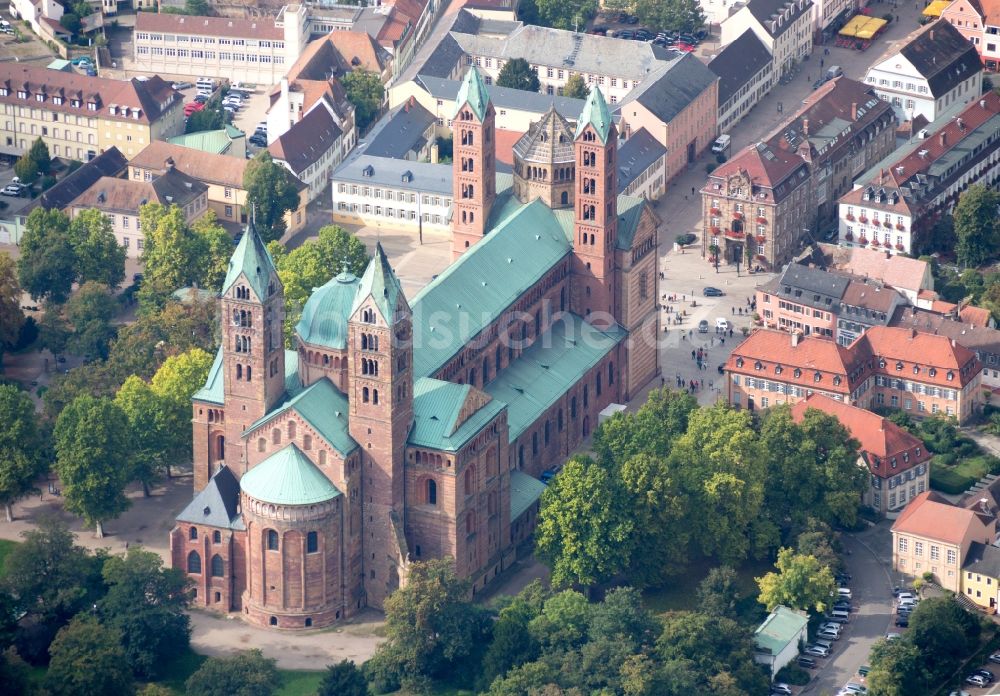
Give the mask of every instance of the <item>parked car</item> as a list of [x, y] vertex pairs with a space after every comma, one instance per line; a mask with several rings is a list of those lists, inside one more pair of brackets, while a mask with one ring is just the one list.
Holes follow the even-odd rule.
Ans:
[[195, 102], [204, 104], [208, 102], [210, 98], [210, 95], [198, 94], [193, 98], [194, 103]]
[[905, 591], [900, 591], [896, 596], [899, 601], [910, 600], [916, 601], [916, 596], [912, 593]]
[[894, 632], [886, 633], [885, 638], [888, 641], [898, 640], [902, 637], [900, 633]]
[[797, 660], [798, 666], [808, 669], [814, 669], [818, 667], [818, 664], [816, 660], [810, 657], [804, 656], [800, 656]]
[[97, 75], [97, 71], [91, 66], [87, 66], [85, 70], [85, 74], [88, 76], [92, 77], [96, 77]]
[[980, 687], [984, 687], [988, 686], [988, 681], [978, 674], [972, 674], [966, 677], [965, 682], [971, 685]]
[[808, 655], [819, 657], [828, 657], [830, 653], [830, 649], [819, 645], [809, 645], [805, 648], [804, 652]]
[[706, 297], [721, 297], [725, 295], [723, 291], [717, 288], [709, 286], [706, 286], [703, 290], [703, 295]]
[[863, 677], [867, 677], [870, 671], [870, 665], [862, 665], [858, 670], [858, 674]]
[[1, 190], [0, 189], [0, 194], [10, 196], [20, 196], [21, 192], [21, 188], [20, 185], [15, 184], [11, 184], [6, 186]]
[[988, 661], [996, 664], [1000, 664], [1000, 653], [994, 653], [989, 656]]
[[792, 692], [791, 688], [788, 684], [779, 682], [771, 685], [771, 694], [781, 694], [787, 696], [791, 696]]
[[717, 330], [724, 331], [729, 331], [729, 323], [727, 319], [720, 317], [716, 319], [716, 323], [715, 325]]
[[71, 60], [71, 64], [77, 66], [82, 66], [86, 64], [92, 64], [92, 59], [88, 56], [81, 56]]
[[909, 615], [898, 615], [895, 621], [895, 626], [900, 627], [904, 627], [902, 628], [908, 627], [909, 623]]
[[842, 598], [845, 598], [849, 600], [852, 599], [852, 593], [850, 588], [844, 587], [838, 587], [837, 590], [838, 595]]
[[193, 83], [185, 81], [176, 82], [172, 83], [172, 88], [176, 90], [181, 90], [190, 89], [194, 87]]
[[698, 333], [708, 333], [709, 327], [708, 321], [703, 319], [699, 322], [698, 327]]
[[850, 693], [859, 694], [868, 694], [868, 688], [860, 683], [854, 682], [848, 682], [843, 688]]
[[817, 636], [821, 638], [832, 640], [839, 640], [840, 636], [840, 633], [831, 629], [823, 629], [817, 632]]
[[253, 134], [248, 140], [251, 144], [260, 147], [267, 147], [267, 142], [266, 137], [260, 134]]
[[962, 690], [958, 690], [950, 692], [949, 696], [971, 696], [969, 692]]
[[974, 671], [974, 674], [977, 674], [981, 676], [989, 682], [993, 682], [996, 678], [991, 671], [981, 668]]

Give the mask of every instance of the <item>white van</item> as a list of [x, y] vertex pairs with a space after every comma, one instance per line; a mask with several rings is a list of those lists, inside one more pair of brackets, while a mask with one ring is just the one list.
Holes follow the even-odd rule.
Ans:
[[216, 86], [215, 80], [204, 77], [200, 77], [196, 83], [196, 87], [200, 90], [205, 89], [210, 90], [214, 90]]
[[850, 619], [850, 613], [844, 610], [835, 609], [830, 612], [830, 617], [835, 620], [840, 620], [847, 623]]
[[731, 136], [727, 134], [722, 134], [714, 142], [711, 148], [712, 154], [728, 154], [728, 151], [731, 144]]

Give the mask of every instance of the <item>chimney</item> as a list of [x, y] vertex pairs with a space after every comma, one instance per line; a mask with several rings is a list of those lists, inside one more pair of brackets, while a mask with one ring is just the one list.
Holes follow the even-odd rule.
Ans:
[[929, 38], [932, 43], [934, 40], [934, 31], [932, 28], [929, 32]]
[[804, 118], [802, 124], [802, 128], [804, 136], [808, 137], [809, 133], [809, 120], [808, 118]]
[[170, 171], [174, 169], [175, 163], [172, 157], [168, 157], [164, 163], [164, 167], [165, 171]]
[[940, 135], [940, 143], [942, 147], [946, 147], [947, 145], [947, 136], [946, 132], [941, 132]]
[[792, 347], [798, 347], [800, 340], [800, 334], [796, 331], [791, 332], [791, 343]]
[[289, 83], [287, 77], [282, 77], [280, 84], [280, 92], [283, 99], [287, 100], [289, 92]]
[[851, 107], [851, 117], [852, 121], [856, 121], [858, 118], [858, 106], [857, 102], [852, 102]]

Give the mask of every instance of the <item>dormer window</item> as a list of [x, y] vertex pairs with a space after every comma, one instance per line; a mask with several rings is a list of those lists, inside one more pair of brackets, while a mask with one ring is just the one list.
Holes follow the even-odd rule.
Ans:
[[794, 377], [799, 379], [802, 375], [802, 371], [800, 368], [796, 368], [793, 373]]
[[35, 95], [36, 101], [40, 102], [44, 102], [45, 98], [45, 94], [43, 93], [39, 93]]
[[3, 97], [9, 96], [9, 90], [5, 87], [0, 87], [0, 96], [5, 96]]
[[930, 368], [929, 371], [929, 376], [932, 377], [936, 377], [937, 372], [936, 368]]
[[739, 356], [736, 360], [736, 366], [741, 369], [744, 365], [744, 360], [740, 357]]
[[820, 382], [822, 378], [822, 377], [821, 373], [818, 371], [814, 373], [814, 382]]
[[23, 90], [19, 90], [17, 93], [18, 98], [22, 98], [23, 99], [27, 98], [27, 92]]
[[55, 105], [62, 105], [63, 103], [63, 98], [59, 96], [56, 96], [52, 98]]
[[908, 463], [909, 461], [909, 454], [908, 452], [904, 452], [903, 455], [903, 459], [904, 463]]
[[77, 107], [77, 108], [81, 106], [81, 101], [78, 99], [74, 99], [70, 102], [72, 107]]
[[91, 111], [95, 111], [97, 110], [97, 106], [96, 102], [92, 101], [88, 101], [87, 105], [87, 109]]
[[901, 361], [897, 361], [895, 367], [896, 371], [901, 371], [903, 368], [903, 362]]
[[842, 379], [840, 376], [835, 376], [833, 380], [834, 385], [836, 386], [840, 386]]
[[918, 446], [915, 451], [915, 455], [918, 457], [922, 456], [921, 455], [921, 450]]
[[759, 371], [763, 369], [763, 365], [761, 361], [757, 360], [754, 365], [754, 369]]
[[945, 378], [949, 381], [953, 381], [954, 377], [954, 372], [949, 370]]
[[891, 460], [891, 468], [895, 469], [897, 466], [897, 460], [894, 456]]
[[775, 368], [775, 374], [779, 374], [778, 375], [782, 374], [783, 370], [783, 369], [781, 365], [776, 365]]
[[879, 368], [883, 368], [883, 370], [886, 366], [886, 362], [884, 359], [880, 359], [879, 362]]
[[918, 374], [920, 373], [920, 369], [918, 365], [914, 365], [913, 370], [913, 374], [917, 375]]

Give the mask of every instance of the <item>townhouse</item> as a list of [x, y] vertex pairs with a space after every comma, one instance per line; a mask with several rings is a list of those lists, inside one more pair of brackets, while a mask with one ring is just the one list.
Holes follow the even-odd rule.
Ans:
[[717, 118], [719, 133], [726, 133], [749, 113], [758, 102], [771, 91], [776, 81], [771, 55], [767, 47], [750, 28], [724, 48], [706, 66], [719, 78], [718, 91], [718, 111]]
[[982, 65], [975, 47], [949, 22], [938, 20], [916, 31], [899, 50], [890, 52], [871, 65], [864, 80], [883, 99], [892, 103], [900, 122], [911, 121], [920, 115], [931, 123], [953, 106], [979, 98], [982, 92]]
[[892, 288], [902, 294], [910, 304], [916, 304], [920, 296], [933, 292], [934, 284], [932, 272], [930, 266], [926, 261], [890, 254], [885, 251], [867, 248], [847, 248], [828, 245], [824, 245], [824, 251], [829, 251], [829, 255], [824, 254], [824, 262], [829, 268], [862, 278], [874, 280]]
[[280, 163], [307, 186], [309, 203], [325, 191], [334, 170], [343, 160], [345, 155], [344, 133], [337, 124], [329, 108], [322, 101], [317, 104], [287, 131], [269, 144], [268, 150], [274, 160]]
[[970, 185], [980, 183], [992, 186], [1000, 180], [1000, 95], [990, 91], [958, 111], [922, 130], [903, 147], [894, 152], [857, 180], [857, 187], [838, 200], [838, 230], [840, 243], [849, 247], [873, 246], [894, 253], [919, 253], [922, 243], [939, 217], [950, 213], [962, 192]]
[[0, 62], [0, 104], [3, 110], [0, 152], [14, 157], [23, 154], [39, 136], [46, 143], [52, 156], [87, 161], [113, 146], [127, 156], [132, 156], [152, 141], [176, 135], [183, 130], [182, 96], [157, 76], [144, 80], [119, 81], [34, 67], [16, 62]]
[[996, 72], [1000, 63], [1000, 3], [995, 0], [953, 0], [941, 13], [940, 18], [951, 25], [975, 47], [986, 71]]
[[910, 577], [920, 577], [928, 571], [943, 589], [958, 593], [962, 592], [962, 570], [969, 558], [974, 543], [989, 545], [995, 541], [996, 523], [992, 516], [954, 505], [936, 492], [927, 491], [918, 495], [903, 511], [892, 526], [892, 554], [893, 570]]
[[813, 45], [813, 2], [809, 0], [751, 0], [721, 23], [721, 43], [725, 45], [734, 42], [748, 29], [752, 30], [768, 49], [772, 59], [772, 71], [776, 78], [784, 77], [794, 65], [810, 55]]
[[954, 417], [960, 425], [972, 417], [982, 400], [981, 385], [982, 366], [974, 352], [945, 337], [896, 327], [873, 326], [847, 347], [823, 338], [765, 329], [757, 330], [733, 350], [723, 367], [727, 378], [727, 400], [733, 407], [753, 409], [784, 403], [795, 403], [813, 393], [825, 394], [833, 399], [868, 409], [887, 407], [903, 410], [916, 418], [937, 413]]
[[836, 418], [859, 444], [859, 465], [869, 473], [869, 484], [863, 495], [863, 504], [882, 514], [894, 515], [920, 494], [930, 489], [930, 470], [932, 454], [920, 439], [890, 420], [882, 416], [817, 393], [795, 403], [791, 409], [793, 420], [801, 423], [808, 409], [816, 409]]
[[1000, 389], [1000, 330], [996, 329], [988, 311], [977, 307], [953, 305], [954, 309], [944, 312], [938, 312], [919, 307], [897, 307], [890, 321], [890, 325], [944, 336], [973, 351], [983, 365], [982, 378], [982, 387], [994, 391]]

